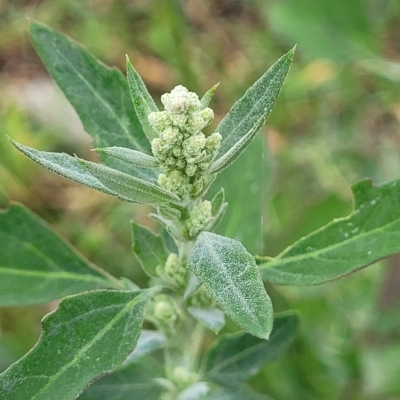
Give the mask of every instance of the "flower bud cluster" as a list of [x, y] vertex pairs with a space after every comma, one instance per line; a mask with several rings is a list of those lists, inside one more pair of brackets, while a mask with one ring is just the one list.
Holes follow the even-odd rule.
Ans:
[[193, 208], [189, 213], [189, 218], [186, 222], [186, 227], [188, 234], [192, 237], [196, 236], [200, 231], [202, 231], [211, 220], [212, 218], [212, 205], [210, 201], [204, 200], [198, 205]]
[[177, 317], [176, 310], [175, 312], [176, 307], [172, 298], [164, 294], [159, 294], [154, 297], [152, 315], [155, 320], [163, 324], [171, 325], [176, 321]]
[[166, 275], [172, 279], [178, 286], [182, 288], [186, 285], [187, 277], [187, 270], [183, 264], [180, 261], [177, 254], [171, 253], [168, 257], [164, 267], [164, 271]]
[[161, 100], [164, 106], [164, 111], [150, 113], [148, 119], [151, 126], [157, 133], [159, 137], [152, 140], [151, 144], [153, 154], [158, 161], [162, 172], [158, 179], [160, 185], [166, 189], [173, 192], [182, 197], [201, 191], [204, 184], [203, 175], [209, 168], [212, 161], [218, 152], [222, 136], [216, 132], [207, 137], [201, 132], [212, 120], [214, 116], [212, 109], [203, 107], [197, 95], [179, 84], [169, 93], [162, 95]]
[[196, 291], [189, 299], [190, 305], [194, 307], [207, 308], [211, 307], [213, 305], [213, 301], [208, 292], [202, 284]]

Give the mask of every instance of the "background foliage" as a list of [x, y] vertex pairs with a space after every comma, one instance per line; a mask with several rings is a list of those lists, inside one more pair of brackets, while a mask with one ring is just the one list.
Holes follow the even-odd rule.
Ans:
[[[72, 109], [48, 76], [29, 42], [27, 18], [39, 20], [71, 36], [108, 65], [115, 65], [124, 71], [126, 52], [156, 99], [178, 83], [201, 93], [220, 81], [212, 105], [219, 119], [251, 83], [294, 44], [298, 44], [294, 65], [264, 132], [234, 166], [219, 176], [215, 189], [224, 181], [229, 208], [222, 228], [232, 237], [241, 240], [250, 252], [273, 256], [299, 238], [335, 218], [349, 214], [351, 207], [350, 184], [368, 176], [379, 183], [400, 177], [400, 94], [397, 87], [400, 79], [400, 0], [337, 0], [333, 2], [311, 0], [189, 1], [139, 0], [69, 0], [51, 1], [3, 0], [0, 6], [0, 205], [6, 207], [10, 199], [22, 202], [49, 222], [90, 260], [117, 276], [124, 275], [144, 284], [146, 279], [131, 252], [129, 218], [158, 229], [146, 216], [147, 207], [123, 204], [107, 196], [79, 186], [41, 169], [16, 152], [6, 140], [5, 135], [25, 144], [42, 150], [71, 152], [89, 158], [90, 142]], [[291, 287], [276, 286], [268, 288], [277, 311], [293, 308], [300, 311], [302, 323], [300, 334], [284, 357], [267, 365], [252, 381], [255, 388], [278, 399], [400, 399], [400, 321], [400, 258], [395, 256], [356, 274], [321, 286]], [[23, 354], [37, 341], [42, 316], [57, 305], [52, 303], [43, 306], [1, 309], [0, 314], [0, 372]], [[233, 333], [235, 326], [228, 324], [224, 331]], [[267, 145], [263, 148], [262, 135]]]

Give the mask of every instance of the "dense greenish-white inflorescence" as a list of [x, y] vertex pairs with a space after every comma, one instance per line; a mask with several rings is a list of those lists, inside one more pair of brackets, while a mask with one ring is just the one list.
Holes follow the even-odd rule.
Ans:
[[212, 121], [214, 114], [210, 108], [204, 107], [196, 94], [179, 84], [169, 93], [162, 95], [161, 100], [164, 106], [164, 111], [152, 112], [147, 116], [151, 126], [157, 133], [159, 137], [155, 138], [151, 141], [152, 152], [159, 163], [162, 173], [158, 176], [158, 181], [161, 186], [183, 198], [189, 196], [197, 196], [209, 182], [208, 170], [219, 149], [221, 141], [221, 135], [217, 132], [207, 136], [201, 131]]

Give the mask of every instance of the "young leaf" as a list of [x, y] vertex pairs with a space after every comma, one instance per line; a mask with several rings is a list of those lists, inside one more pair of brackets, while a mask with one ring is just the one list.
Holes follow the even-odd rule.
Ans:
[[139, 339], [135, 348], [128, 356], [124, 362], [123, 366], [130, 364], [137, 363], [137, 360], [142, 357], [151, 353], [155, 350], [163, 346], [167, 339], [165, 335], [158, 331], [150, 330], [142, 330]]
[[223, 188], [222, 187], [216, 195], [215, 195], [211, 201], [212, 208], [211, 212], [213, 217], [215, 217], [219, 212], [221, 208], [222, 204], [224, 204], [225, 200], [225, 193]]
[[119, 366], [134, 347], [140, 334], [145, 304], [152, 291], [115, 291], [99, 290], [65, 298], [60, 304], [58, 309], [45, 317], [43, 321], [43, 333], [35, 347], [22, 358], [0, 375], [0, 392], [5, 399], [10, 400], [32, 399], [39, 400], [55, 399], [60, 400], [70, 400], [76, 398], [86, 386], [96, 378], [114, 370]]
[[242, 98], [235, 103], [228, 113], [222, 120], [216, 129], [222, 135], [222, 139], [219, 157], [214, 164], [215, 171], [219, 171], [235, 160], [246, 147], [257, 132], [266, 121], [275, 103], [288, 72], [294, 56], [294, 49], [293, 49], [283, 56], [248, 89]]
[[8, 210], [0, 213], [0, 243], [4, 243], [0, 248], [0, 306], [20, 306], [30, 304], [42, 303], [61, 298], [68, 295], [99, 288], [118, 287], [118, 281], [92, 265], [69, 246], [60, 238], [37, 216], [21, 205], [12, 204]]
[[212, 163], [210, 169], [210, 173], [218, 173], [225, 169], [237, 159], [254, 138], [260, 128], [264, 125], [265, 121], [264, 116], [257, 121], [255, 123], [253, 127], [241, 138], [224, 154]]
[[[67, 37], [40, 23], [32, 23], [30, 32], [33, 43], [37, 52], [50, 73], [78, 114], [86, 130], [95, 140], [95, 147], [117, 146], [135, 149], [151, 155], [150, 146], [132, 106], [128, 85], [120, 71], [105, 66], [79, 45]], [[103, 161], [111, 167], [130, 173], [134, 172], [135, 168], [121, 162], [114, 158], [104, 157]], [[153, 171], [138, 170], [139, 176], [154, 176]]]
[[148, 139], [150, 141], [158, 136], [156, 132], [151, 127], [148, 120], [148, 116], [150, 112], [157, 112], [158, 109], [153, 99], [150, 95], [143, 81], [139, 75], [130, 62], [128, 56], [126, 60], [127, 74], [127, 78], [129, 86], [131, 96], [134, 107], [139, 120]]
[[164, 266], [165, 263], [169, 254], [165, 246], [164, 240], [161, 236], [154, 233], [149, 229], [132, 222], [133, 251], [142, 267], [145, 272], [151, 277], [158, 277], [156, 270], [157, 266]]
[[188, 307], [188, 312], [196, 319], [205, 326], [212, 331], [217, 334], [222, 328], [225, 324], [225, 319], [224, 314], [221, 310], [217, 308], [205, 309], [197, 307]]
[[293, 285], [319, 284], [350, 273], [358, 269], [366, 266], [384, 257], [391, 255], [400, 251], [400, 180], [393, 181], [379, 186], [373, 186], [370, 180], [364, 180], [351, 187], [354, 195], [354, 212], [347, 217], [336, 219], [330, 223], [296, 242], [278, 256], [265, 262], [260, 261], [260, 269], [264, 279], [278, 284]]
[[163, 367], [151, 357], [147, 357], [135, 363], [124, 366], [107, 376], [102, 377], [93, 384], [79, 396], [79, 400], [124, 400], [132, 398], [150, 400], [159, 400], [162, 391], [162, 387], [154, 382], [154, 379], [163, 376]]
[[251, 389], [245, 386], [238, 388], [219, 388], [214, 391], [207, 396], [204, 400], [273, 400], [271, 397], [255, 392]]
[[199, 278], [218, 305], [239, 325], [245, 330], [255, 336], [267, 339], [272, 328], [272, 307], [271, 302], [265, 290], [257, 267], [254, 259], [246, 250], [240, 242], [208, 232], [202, 232], [199, 236], [188, 259], [188, 268]]
[[275, 358], [290, 344], [298, 328], [299, 321], [296, 315], [292, 314], [288, 314], [274, 318], [274, 327], [269, 340], [260, 339], [246, 333], [239, 333], [231, 335], [224, 335], [220, 337], [209, 351], [206, 359], [205, 372], [205, 376], [209, 379], [224, 386], [230, 387], [239, 385], [258, 372], [262, 364]]
[[104, 165], [88, 161], [82, 159], [78, 159], [79, 163], [92, 175], [102, 183], [106, 187], [110, 190], [115, 192], [123, 198], [127, 198], [133, 202], [148, 204], [156, 204], [172, 202], [173, 203], [180, 203], [179, 197], [172, 193], [154, 184], [108, 167]]
[[78, 160], [76, 157], [73, 157], [65, 153], [47, 152], [37, 150], [20, 144], [12, 140], [9, 141], [20, 151], [33, 161], [47, 169], [61, 176], [74, 181], [88, 187], [116, 197], [124, 201], [130, 202], [134, 202], [133, 200], [118, 193], [105, 186], [101, 181], [91, 174], [88, 171]]
[[204, 108], [208, 107], [209, 104], [215, 92], [219, 85], [219, 83], [218, 83], [213, 86], [205, 93], [201, 99], [201, 103], [203, 107]]
[[133, 165], [140, 168], [154, 168], [158, 167], [158, 163], [155, 158], [139, 151], [133, 150], [127, 148], [112, 146], [114, 147], [99, 148], [95, 149], [96, 152], [105, 154], [118, 159], [122, 161]]

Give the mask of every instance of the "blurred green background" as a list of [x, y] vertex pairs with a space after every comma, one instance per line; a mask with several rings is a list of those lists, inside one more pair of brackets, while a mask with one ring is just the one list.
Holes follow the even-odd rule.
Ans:
[[[253, 82], [278, 58], [297, 43], [295, 62], [267, 125], [254, 143], [234, 166], [219, 177], [214, 187], [225, 186], [230, 207], [219, 232], [243, 241], [253, 254], [276, 255], [294, 241], [328, 222], [351, 212], [351, 184], [368, 176], [376, 183], [400, 178], [400, 0], [222, 0], [212, 1], [136, 0], [0, 0], [0, 207], [6, 207], [9, 201], [21, 202], [40, 215], [93, 262], [118, 276], [125, 275], [143, 286], [147, 282], [131, 254], [129, 219], [158, 228], [146, 217], [147, 207], [122, 204], [107, 196], [67, 181], [40, 168], [16, 152], [7, 141], [6, 135], [26, 145], [43, 150], [70, 152], [90, 159], [90, 138], [84, 132], [76, 115], [48, 75], [33, 49], [27, 33], [30, 20], [39, 20], [71, 36], [106, 64], [124, 69], [125, 53], [129, 56], [156, 99], [179, 83], [201, 94], [217, 82], [221, 83], [212, 102], [217, 122]], [[277, 311], [297, 309], [302, 317], [301, 331], [284, 357], [269, 364], [252, 381], [254, 388], [279, 400], [328, 400], [341, 399], [392, 400], [400, 398], [400, 257], [395, 256], [343, 279], [316, 287], [268, 287]], [[23, 355], [36, 341], [40, 333], [40, 318], [57, 304], [0, 310], [0, 371]], [[237, 329], [231, 323], [226, 330]]]

